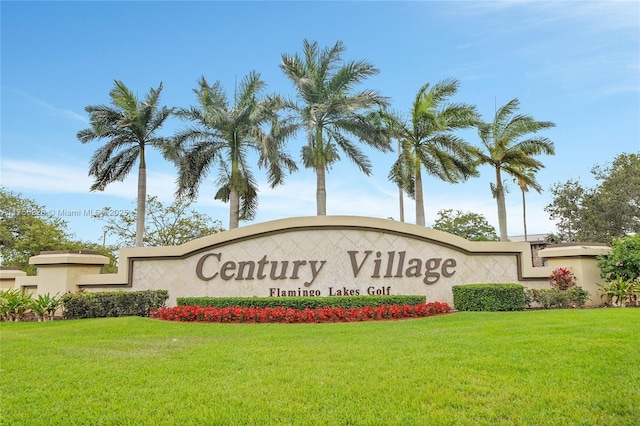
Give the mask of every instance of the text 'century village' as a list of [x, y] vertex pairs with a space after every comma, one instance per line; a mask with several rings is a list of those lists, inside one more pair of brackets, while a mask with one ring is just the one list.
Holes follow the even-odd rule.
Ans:
[[[221, 252], [214, 252], [202, 255], [196, 265], [196, 274], [199, 279], [205, 281], [220, 279], [224, 281], [235, 280], [302, 280], [305, 287], [311, 286], [319, 275], [326, 270], [326, 260], [270, 260], [266, 254], [258, 260], [226, 260]], [[424, 284], [432, 285], [438, 282], [441, 277], [450, 277], [455, 275], [457, 263], [455, 259], [451, 258], [444, 259], [438, 257], [422, 259], [416, 257], [408, 258], [405, 251], [391, 251], [383, 253], [379, 251], [367, 250], [365, 251], [346, 251], [354, 277], [369, 275], [372, 278], [388, 278], [421, 277]], [[375, 294], [388, 294], [388, 288], [383, 287], [371, 290]]]

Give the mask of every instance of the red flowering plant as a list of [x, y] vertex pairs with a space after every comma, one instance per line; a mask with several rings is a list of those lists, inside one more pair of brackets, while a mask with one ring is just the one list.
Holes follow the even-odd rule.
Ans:
[[155, 309], [150, 312], [150, 317], [163, 320], [189, 322], [246, 323], [246, 322], [263, 323], [271, 322], [294, 323], [348, 322], [425, 317], [448, 313], [453, 309], [445, 303], [433, 302], [414, 305], [385, 305], [373, 307], [369, 306], [348, 309], [337, 307], [329, 307], [297, 309], [280, 307], [274, 308], [270, 307], [260, 308], [228, 307], [223, 308], [192, 306], [180, 306]]
[[561, 267], [554, 270], [548, 278], [552, 287], [561, 290], [568, 290], [576, 285], [576, 277], [570, 270], [566, 268]]

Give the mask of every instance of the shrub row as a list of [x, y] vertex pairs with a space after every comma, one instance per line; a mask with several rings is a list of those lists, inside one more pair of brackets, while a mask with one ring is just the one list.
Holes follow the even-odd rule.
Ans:
[[462, 311], [515, 311], [524, 310], [526, 306], [526, 301], [524, 287], [518, 284], [471, 284], [467, 285], [452, 286], [454, 305], [455, 309]]
[[531, 308], [535, 304], [540, 307], [547, 309], [554, 307], [560, 308], [579, 307], [583, 307], [590, 295], [588, 291], [583, 289], [580, 287], [573, 287], [566, 290], [560, 290], [556, 288], [546, 289], [527, 289], [525, 293], [527, 306]]
[[279, 307], [297, 309], [312, 309], [326, 307], [338, 307], [346, 309], [364, 307], [373, 307], [385, 305], [416, 305], [425, 302], [425, 296], [390, 295], [386, 296], [353, 296], [331, 297], [288, 297], [276, 298], [254, 297], [187, 297], [177, 298], [177, 306], [194, 306], [224, 308], [229, 307], [274, 308]]
[[226, 307], [178, 306], [170, 308], [162, 308], [151, 311], [151, 317], [164, 320], [229, 323], [266, 323], [270, 322], [293, 323], [348, 322], [390, 319], [415, 318], [432, 316], [449, 312], [451, 308], [444, 302], [424, 303], [413, 305], [389, 305], [354, 307], [347, 309], [339, 307], [325, 307], [298, 309], [282, 307]]
[[140, 316], [144, 317], [149, 316], [150, 311], [164, 306], [169, 296], [168, 290], [148, 290], [146, 291], [136, 291], [128, 292], [124, 291], [98, 292], [94, 293], [88, 292], [78, 292], [65, 294], [62, 298], [62, 302], [64, 309], [64, 319], [71, 319], [111, 317], [128, 316]]

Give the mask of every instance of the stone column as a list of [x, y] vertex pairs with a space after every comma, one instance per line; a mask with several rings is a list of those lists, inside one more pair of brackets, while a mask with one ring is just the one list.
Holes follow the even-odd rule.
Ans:
[[99, 274], [102, 267], [109, 263], [109, 259], [97, 252], [80, 250], [81, 251], [46, 251], [30, 258], [29, 263], [36, 266], [37, 272], [35, 277], [17, 277], [15, 286], [23, 288], [34, 288], [36, 294], [64, 294], [68, 292], [74, 292], [78, 290], [77, 284], [79, 276], [87, 274]]
[[576, 245], [566, 245], [549, 247], [539, 251], [539, 256], [547, 259], [547, 265], [553, 269], [561, 267], [567, 268], [573, 272], [576, 277], [576, 285], [590, 292], [590, 301], [587, 301], [587, 306], [595, 306], [602, 305], [598, 284], [603, 282], [600, 276], [600, 270], [597, 265], [597, 257], [600, 255], [608, 254], [610, 247], [603, 245], [599, 245], [578, 244]]
[[23, 271], [17, 268], [12, 267], [0, 266], [0, 290], [14, 289], [15, 285], [16, 278], [26, 276], [26, 272]]

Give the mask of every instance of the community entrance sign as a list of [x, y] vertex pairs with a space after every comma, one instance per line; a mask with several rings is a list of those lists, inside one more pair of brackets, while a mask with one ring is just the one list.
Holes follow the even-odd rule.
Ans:
[[609, 247], [592, 245], [569, 245], [546, 248], [537, 253], [547, 266], [533, 267], [530, 243], [492, 242], [471, 242], [450, 234], [419, 226], [381, 219], [346, 216], [321, 216], [278, 220], [239, 228], [202, 238], [179, 246], [131, 248], [121, 249], [117, 274], [99, 274], [100, 268], [110, 260], [94, 252], [79, 251], [45, 252], [30, 258], [29, 262], [37, 267], [37, 276], [28, 276], [22, 271], [0, 268], [0, 288], [17, 288], [37, 294], [62, 294], [69, 291], [150, 290], [163, 289], [169, 291], [169, 305], [175, 305], [178, 297], [261, 297], [316, 296], [422, 295], [429, 301], [438, 301], [453, 304], [452, 285], [481, 283], [519, 283], [528, 288], [549, 288], [548, 276], [557, 267], [569, 268], [576, 275], [577, 285], [590, 292], [589, 306], [601, 304], [597, 284], [600, 278], [596, 257], [609, 251]]
[[247, 226], [213, 235], [178, 246], [122, 249], [118, 275], [82, 276], [78, 287], [89, 289], [116, 285], [134, 290], [169, 289], [171, 305], [178, 297], [191, 296], [234, 297], [254, 297], [384, 295], [424, 295], [427, 300], [452, 303], [452, 285], [475, 283], [519, 283], [531, 287], [548, 286], [549, 267], [533, 268], [529, 243], [471, 242], [444, 232], [390, 220], [345, 216], [326, 216], [286, 219]]

